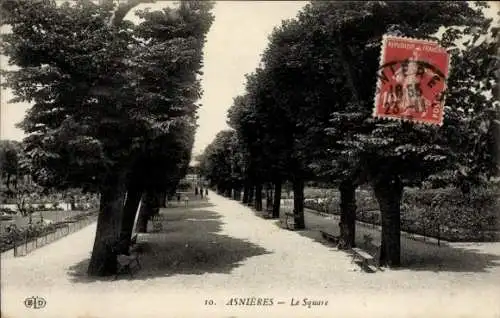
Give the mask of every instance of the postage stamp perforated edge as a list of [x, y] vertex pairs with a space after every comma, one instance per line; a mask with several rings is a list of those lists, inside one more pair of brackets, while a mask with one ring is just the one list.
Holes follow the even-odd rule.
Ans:
[[[381, 116], [377, 114], [377, 104], [378, 96], [380, 89], [380, 79], [377, 77], [375, 85], [375, 92], [373, 102], [373, 106], [372, 117], [380, 120], [395, 121], [410, 122], [416, 124], [420, 124], [428, 126], [442, 126], [443, 124], [446, 96], [443, 99], [443, 112], [441, 117], [438, 122], [430, 122], [426, 120], [420, 120], [413, 118], [408, 118], [401, 116]], [[380, 50], [379, 59], [379, 67], [382, 67], [383, 65], [384, 56], [387, 42], [390, 39], [397, 39], [401, 40], [417, 42], [426, 43], [432, 45], [440, 45], [437, 41], [415, 38], [408, 37], [404, 36], [399, 36], [384, 34], [382, 37], [382, 42]], [[448, 78], [450, 73], [451, 63], [451, 58], [449, 55], [448, 62]], [[445, 93], [448, 87], [447, 79], [446, 77], [444, 86]]]

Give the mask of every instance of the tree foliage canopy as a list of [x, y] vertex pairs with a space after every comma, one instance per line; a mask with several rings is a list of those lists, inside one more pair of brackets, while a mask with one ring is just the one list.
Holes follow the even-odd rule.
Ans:
[[[153, 147], [162, 147], [161, 143], [168, 139], [185, 140], [185, 152], [190, 151], [194, 133], [197, 104], [201, 91], [198, 75], [202, 66], [202, 49], [207, 31], [213, 20], [210, 10], [214, 4], [201, 1], [181, 2], [178, 9], [167, 8], [161, 11], [142, 10], [136, 14], [143, 19], [139, 26], [119, 18], [120, 14], [109, 1], [100, 6], [88, 1], [78, 1], [73, 4], [65, 3], [59, 6], [49, 1], [33, 3], [22, 1], [11, 5], [6, 24], [12, 25], [12, 32], [3, 36], [2, 52], [9, 57], [9, 62], [20, 67], [16, 70], [4, 72], [8, 85], [18, 97], [14, 100], [34, 103], [21, 126], [29, 135], [25, 141], [27, 152], [35, 166], [35, 179], [42, 184], [61, 187], [86, 184], [100, 186], [109, 173], [131, 165], [137, 156]], [[192, 135], [187, 139], [173, 136], [173, 131]], [[193, 127], [173, 129], [176, 125], [180, 127]]]

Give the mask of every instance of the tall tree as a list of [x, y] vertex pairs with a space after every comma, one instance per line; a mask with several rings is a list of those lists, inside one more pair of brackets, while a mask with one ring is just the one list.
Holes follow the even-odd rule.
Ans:
[[210, 145], [208, 145], [203, 154], [201, 165], [203, 174], [209, 181], [212, 186], [216, 186], [220, 193], [226, 193], [232, 190], [231, 184], [232, 178], [231, 164], [232, 162], [231, 153], [232, 139], [235, 132], [232, 130], [223, 130], [217, 134], [215, 138]]
[[[145, 231], [148, 218], [157, 213], [165, 198], [166, 192], [172, 192], [185, 173], [185, 169], [189, 163], [195, 130], [196, 112], [199, 106], [196, 102], [201, 94], [200, 80], [198, 76], [203, 65], [202, 60], [205, 38], [213, 20], [210, 10], [214, 4], [208, 2], [181, 2], [178, 9], [166, 8], [162, 11], [143, 10], [136, 14], [144, 21], [138, 25], [135, 33], [140, 40], [136, 49], [140, 52], [134, 61], [139, 71], [135, 89], [142, 91], [143, 102], [151, 106], [150, 120], [153, 125], [167, 123], [167, 131], [157, 135], [154, 130], [145, 139], [145, 146], [134, 168], [143, 170], [134, 176], [142, 175], [146, 182], [136, 181], [143, 184], [144, 193], [140, 212], [138, 230]], [[124, 229], [124, 233], [129, 232], [131, 228], [129, 224]], [[128, 219], [133, 220], [132, 214]]]
[[[172, 82], [157, 83], [158, 88], [148, 87], [140, 77], [146, 74], [151, 63], [153, 68], [167, 60], [175, 64], [177, 55], [181, 55], [182, 64], [197, 63], [199, 55], [191, 59], [189, 54], [178, 54], [190, 50], [188, 44], [201, 39], [180, 40], [157, 44], [151, 47], [141, 40], [141, 33], [129, 22], [122, 19], [129, 10], [142, 1], [133, 1], [114, 7], [109, 1], [100, 6], [88, 1], [79, 1], [74, 4], [66, 3], [58, 7], [54, 2], [32, 2], [22, 1], [10, 6], [7, 22], [12, 26], [12, 33], [4, 35], [2, 51], [21, 69], [7, 73], [8, 83], [20, 101], [35, 102], [22, 126], [29, 135], [26, 139], [27, 149], [35, 167], [35, 178], [45, 185], [64, 187], [89, 185], [98, 189], [101, 194], [100, 212], [94, 247], [88, 271], [90, 275], [106, 275], [114, 273], [116, 269], [114, 250], [120, 237], [123, 202], [125, 196], [127, 175], [137, 158], [146, 147], [146, 141], [168, 133], [170, 126], [181, 118], [185, 111], [173, 115], [171, 107], [161, 107], [160, 103], [171, 100], [170, 90]], [[211, 5], [198, 2], [181, 5], [179, 11], [185, 10], [205, 14]], [[181, 99], [196, 95], [197, 91], [190, 86], [176, 96]], [[189, 107], [185, 102], [176, 102], [175, 107]], [[189, 113], [193, 113], [197, 107], [190, 106]]]
[[[93, 274], [104, 274], [114, 272], [116, 264], [110, 250], [118, 236], [124, 188], [124, 174], [128, 154], [122, 143], [127, 135], [118, 132], [127, 127], [126, 112], [120, 111], [123, 105], [119, 100], [124, 91], [121, 84], [125, 84], [125, 67], [123, 60], [127, 53], [127, 42], [132, 40], [130, 32], [117, 32], [115, 26], [110, 24], [113, 8], [109, 6], [102, 8], [88, 2], [79, 2], [73, 5], [68, 3], [58, 6], [53, 2], [42, 2], [32, 3], [23, 1], [10, 11], [8, 23], [12, 26], [12, 33], [4, 35], [3, 53], [9, 56], [11, 64], [17, 65], [21, 69], [8, 73], [8, 83], [20, 101], [35, 102], [23, 124], [24, 130], [30, 135], [26, 140], [28, 153], [32, 158], [38, 172], [35, 176], [40, 182], [50, 186], [58, 183], [62, 186], [74, 183], [81, 185], [80, 181], [94, 183], [100, 188], [101, 196], [100, 212], [94, 248], [89, 270]], [[86, 157], [77, 155], [81, 151], [85, 154], [95, 154], [89, 161], [81, 160]], [[92, 161], [98, 163], [93, 168], [87, 164]]]
[[[470, 7], [466, 2], [443, 3], [421, 3], [413, 2], [397, 3], [374, 2], [366, 3], [313, 3], [319, 10], [331, 13], [332, 19], [326, 24], [331, 33], [331, 37], [342, 49], [340, 58], [347, 66], [344, 72], [347, 76], [346, 86], [352, 93], [351, 109], [347, 108], [332, 114], [336, 123], [357, 120], [354, 131], [350, 131], [341, 142], [344, 146], [345, 162], [349, 162], [348, 168], [356, 177], [357, 184], [367, 182], [372, 185], [382, 213], [382, 237], [380, 259], [381, 265], [400, 266], [400, 205], [404, 185], [415, 185], [444, 166], [453, 163], [453, 143], [440, 136], [450, 125], [446, 118], [443, 128], [425, 127], [408, 123], [379, 121], [370, 117], [373, 100], [373, 86], [376, 80], [381, 39], [384, 33], [391, 32], [410, 37], [431, 39], [441, 26], [449, 27], [443, 38], [442, 44], [448, 46], [461, 36], [468, 33], [473, 26], [484, 27], [487, 23], [480, 10]], [[452, 117], [458, 105], [452, 105], [447, 111], [447, 118]], [[461, 31], [454, 26], [470, 26]], [[450, 79], [449, 87], [457, 85]], [[333, 125], [332, 130], [342, 127]], [[349, 18], [339, 20], [340, 16]]]

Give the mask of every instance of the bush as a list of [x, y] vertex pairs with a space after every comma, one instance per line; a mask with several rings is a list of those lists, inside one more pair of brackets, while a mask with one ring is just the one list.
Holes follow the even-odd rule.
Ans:
[[366, 211], [377, 211], [379, 210], [379, 206], [377, 201], [373, 195], [371, 191], [361, 189], [356, 191], [356, 202], [357, 210], [365, 212]]
[[14, 247], [14, 244], [22, 239], [23, 235], [22, 236], [22, 231], [18, 229], [15, 225], [11, 225], [6, 228], [6, 232], [1, 234], [0, 241], [0, 251], [3, 252]]
[[[304, 200], [305, 207], [324, 212], [334, 214], [340, 214], [340, 194], [338, 190], [330, 189], [314, 189], [305, 189], [305, 202]], [[356, 201], [357, 211], [361, 212], [374, 211], [378, 211], [378, 203], [375, 199], [370, 191], [359, 189], [356, 192]]]
[[36, 208], [35, 210], [38, 211], [46, 211], [48, 210], [45, 204], [39, 204]]
[[10, 208], [6, 207], [2, 207], [1, 209], [0, 207], [0, 212], [2, 212], [8, 214], [14, 214], [18, 213], [14, 210]]
[[424, 228], [426, 232], [432, 236], [444, 238], [453, 241], [489, 241], [494, 239], [494, 232], [499, 230], [497, 208], [500, 203], [498, 196], [498, 191], [493, 187], [481, 187], [473, 189], [468, 195], [462, 194], [459, 190], [453, 189], [425, 190], [418, 191], [412, 190], [406, 192], [403, 201], [403, 214], [408, 214], [419, 226]]
[[80, 220], [87, 219], [87, 216], [83, 214], [79, 214], [72, 216], [66, 219], [66, 221], [75, 221], [75, 222]]
[[97, 215], [99, 211], [97, 210], [93, 210], [83, 213], [83, 215], [88, 216], [93, 216]]

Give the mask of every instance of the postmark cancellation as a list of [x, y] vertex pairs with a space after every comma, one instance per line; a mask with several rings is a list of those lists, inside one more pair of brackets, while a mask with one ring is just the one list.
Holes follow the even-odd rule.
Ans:
[[446, 89], [446, 82], [449, 72], [449, 55], [444, 48], [435, 42], [410, 38], [384, 35], [381, 51], [380, 64], [377, 75], [377, 82], [373, 117], [387, 119], [409, 121], [426, 124], [437, 125], [442, 125], [443, 120]]

